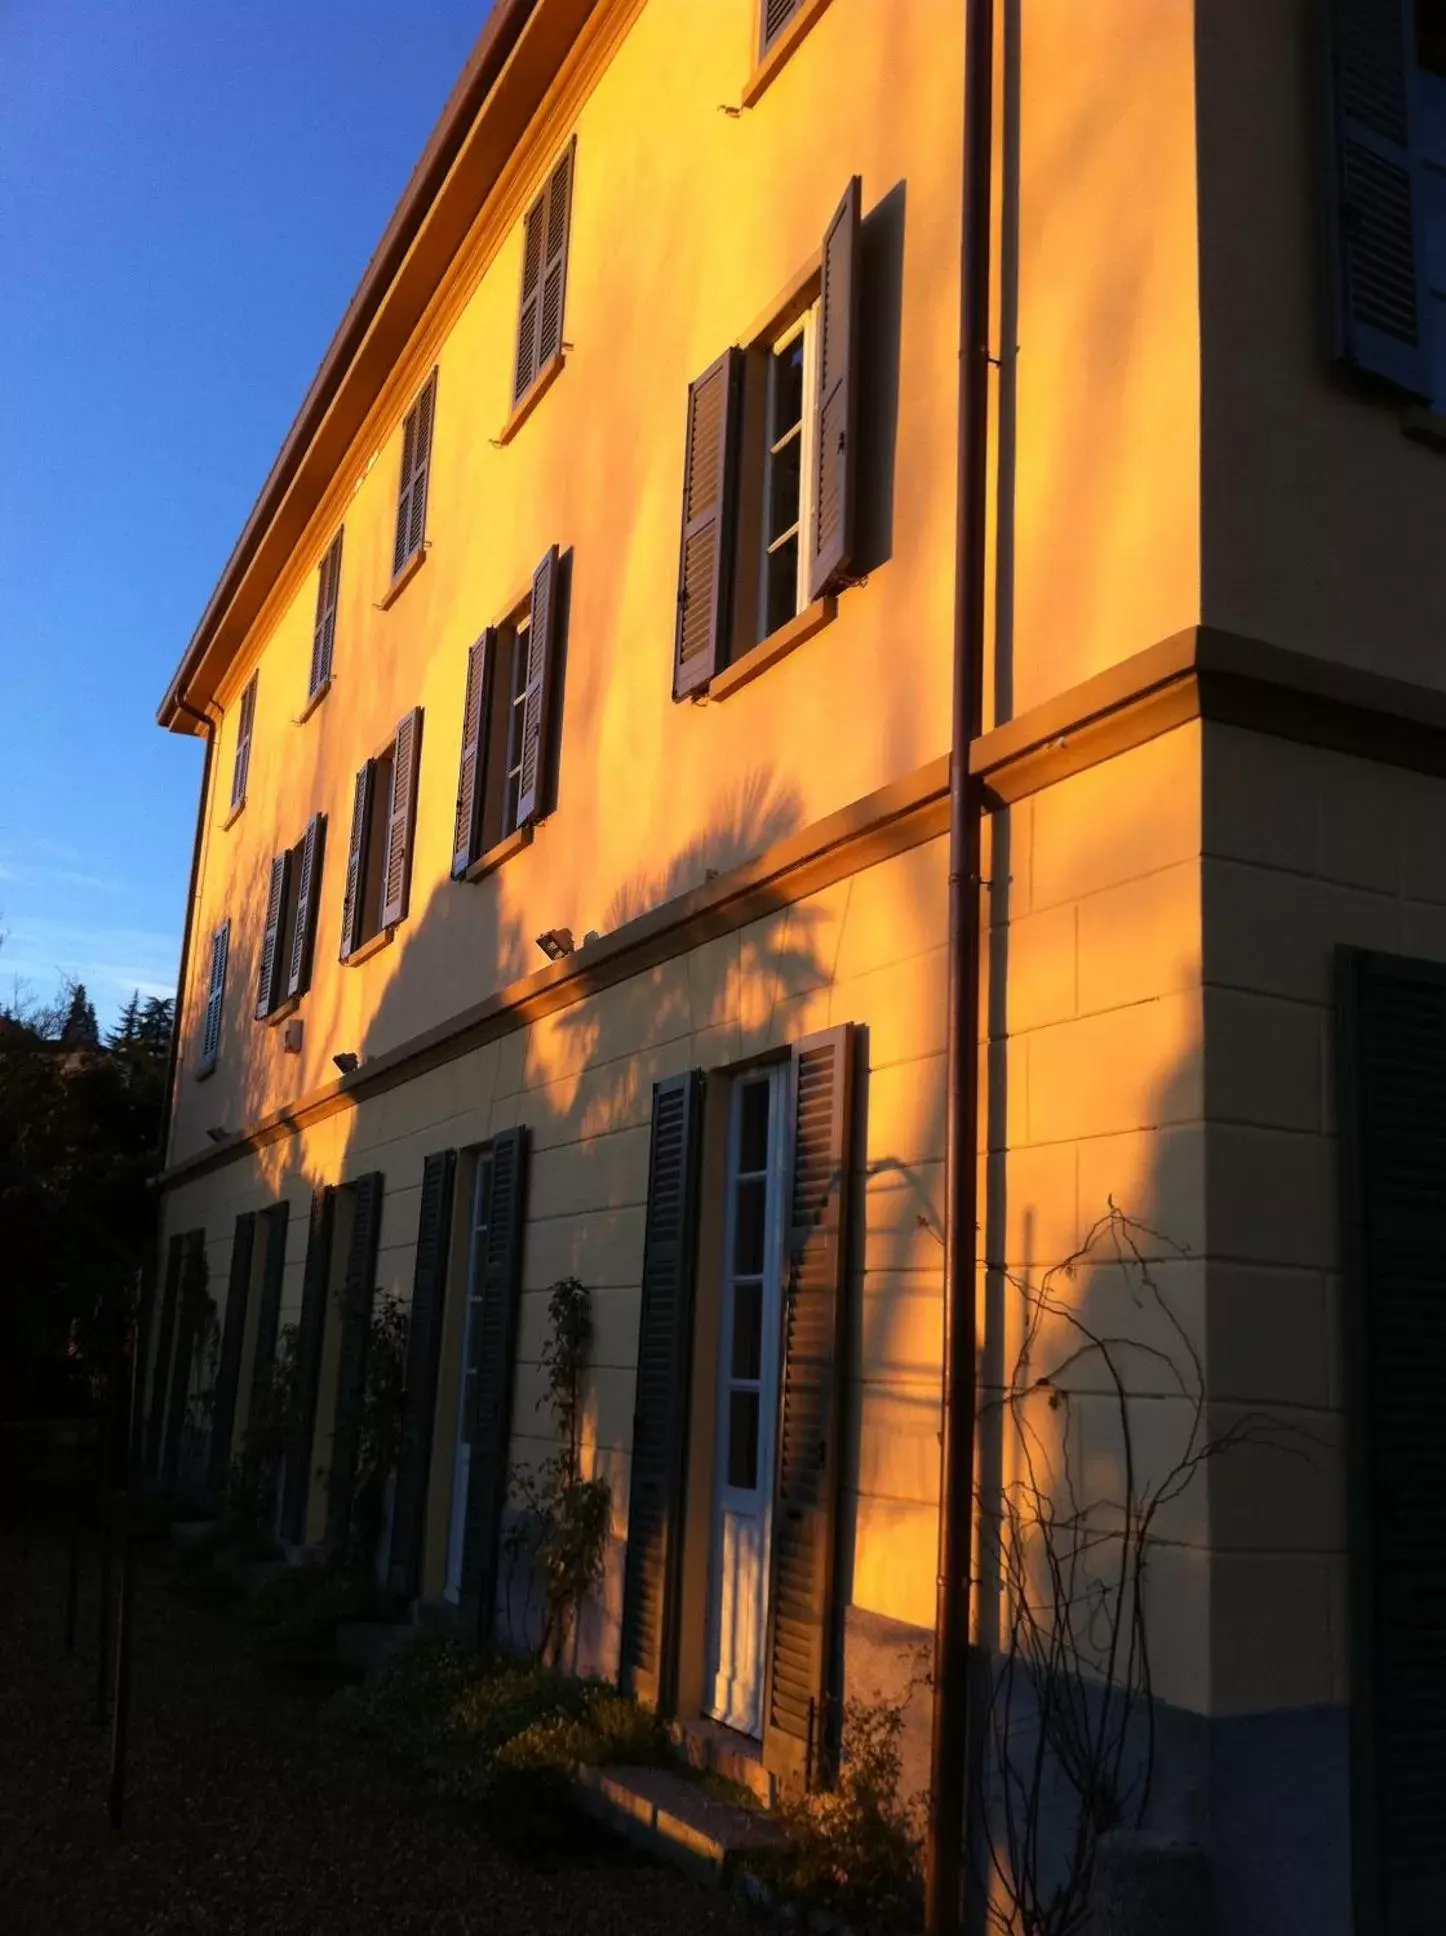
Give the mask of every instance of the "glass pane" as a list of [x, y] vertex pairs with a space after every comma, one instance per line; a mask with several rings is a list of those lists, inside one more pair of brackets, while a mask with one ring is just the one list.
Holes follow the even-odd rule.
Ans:
[[804, 338], [801, 331], [784, 349], [776, 353], [773, 359], [774, 401], [771, 429], [772, 441], [776, 443], [785, 431], [801, 420], [803, 409]]
[[783, 449], [772, 454], [769, 460], [769, 499], [767, 519], [766, 543], [770, 544], [799, 521], [802, 438], [796, 434]]
[[729, 1487], [744, 1490], [756, 1490], [758, 1481], [758, 1448], [759, 1394], [755, 1391], [732, 1391], [729, 1403], [729, 1439], [727, 1469], [727, 1483]]
[[772, 632], [796, 615], [797, 606], [798, 538], [796, 534], [767, 557], [765, 635]]
[[747, 1083], [742, 1089], [740, 1104], [740, 1140], [738, 1170], [743, 1173], [763, 1171], [767, 1163], [770, 1083], [764, 1080]]
[[764, 1229], [767, 1185], [765, 1178], [760, 1177], [737, 1185], [735, 1200], [734, 1272], [741, 1276], [762, 1274], [764, 1255]]
[[731, 1371], [733, 1377], [741, 1379], [758, 1379], [761, 1366], [762, 1288], [759, 1283], [738, 1283], [734, 1289], [734, 1304]]

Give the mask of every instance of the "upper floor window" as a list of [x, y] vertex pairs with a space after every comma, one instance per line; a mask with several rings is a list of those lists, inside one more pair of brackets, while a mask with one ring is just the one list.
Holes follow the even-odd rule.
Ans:
[[356, 775], [339, 957], [345, 962], [404, 919], [408, 908], [422, 729], [422, 709], [417, 707], [403, 717], [391, 742], [363, 765]]
[[562, 348], [566, 275], [575, 142], [572, 138], [524, 217], [523, 270], [513, 390], [513, 406], [519, 404], [534, 385], [546, 376]]
[[254, 672], [243, 692], [239, 703], [231, 789], [230, 812], [234, 817], [244, 807], [246, 800], [259, 675], [259, 671]]
[[434, 368], [404, 421], [400, 477], [393, 559], [393, 578], [397, 577], [423, 547], [429, 469], [434, 427], [437, 373]]
[[344, 532], [339, 530], [321, 561], [318, 572], [317, 599], [308, 687], [308, 701], [316, 700], [331, 682]]
[[318, 814], [312, 817], [300, 842], [274, 857], [271, 867], [258, 979], [256, 1018], [268, 1018], [310, 986], [317, 912], [320, 899], [325, 845], [326, 815]]
[[229, 951], [230, 924], [229, 917], [212, 934], [201, 1051], [196, 1075], [203, 1076], [213, 1073], [218, 1059]]
[[760, 55], [767, 53], [797, 15], [802, 11], [804, 0], [760, 0]]

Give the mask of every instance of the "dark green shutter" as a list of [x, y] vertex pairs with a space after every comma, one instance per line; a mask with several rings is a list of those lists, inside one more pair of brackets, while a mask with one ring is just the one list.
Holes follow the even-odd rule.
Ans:
[[169, 1242], [165, 1277], [156, 1338], [145, 1441], [145, 1467], [154, 1477], [158, 1474], [166, 1401], [168, 1391], [185, 1240], [179, 1233], [172, 1236]]
[[464, 699], [461, 758], [454, 821], [454, 848], [451, 873], [459, 879], [480, 855], [486, 775], [483, 745], [490, 713], [489, 693], [497, 651], [497, 631], [489, 627], [469, 649]]
[[559, 554], [555, 544], [546, 553], [533, 573], [527, 637], [527, 682], [523, 700], [516, 825], [520, 827], [549, 811], [553, 789], [550, 757], [553, 737], [552, 714], [556, 644], [559, 616]]
[[1339, 1123], [1344, 1164], [1345, 1364], [1350, 1496], [1353, 1790], [1357, 1927], [1387, 1936], [1412, 1936], [1439, 1928], [1446, 1894], [1446, 1843], [1440, 1831], [1441, 1770], [1446, 1764], [1446, 1281], [1446, 965], [1342, 949], [1339, 958]]
[[673, 1700], [696, 1262], [697, 1210], [703, 1078], [697, 1070], [654, 1084], [621, 1629], [621, 1679], [623, 1687], [656, 1707], [671, 1708]]
[[860, 283], [861, 180], [853, 176], [823, 240], [818, 336], [818, 392], [816, 421], [814, 495], [809, 563], [809, 596], [813, 601], [835, 589], [848, 573], [854, 545]]
[[464, 1536], [461, 1599], [465, 1617], [483, 1645], [491, 1639], [495, 1609], [501, 1517], [506, 1497], [518, 1304], [521, 1274], [527, 1151], [527, 1130], [518, 1126], [493, 1140], [480, 1301], [472, 1327], [472, 1402], [466, 1426], [471, 1450]]
[[408, 1337], [401, 1440], [392, 1527], [389, 1580], [392, 1591], [407, 1599], [417, 1596], [422, 1560], [444, 1312], [457, 1152], [447, 1149], [425, 1158]]
[[280, 959], [283, 948], [283, 937], [292, 863], [292, 851], [286, 850], [274, 857], [271, 866], [259, 970], [255, 1017], [264, 1020], [279, 1004], [280, 992], [284, 985], [283, 964]]
[[236, 1217], [212, 1420], [208, 1488], [213, 1497], [224, 1495], [229, 1474], [257, 1215], [245, 1211]]
[[703, 688], [723, 662], [731, 609], [739, 416], [742, 387], [743, 352], [732, 347], [690, 385], [688, 397], [675, 644], [673, 695], [677, 700]]
[[834, 1561], [842, 1420], [843, 1325], [846, 1303], [846, 1239], [850, 1180], [853, 1040], [850, 1026], [806, 1038], [793, 1052], [793, 1171], [790, 1188], [781, 1381], [772, 1517], [763, 1748], [765, 1764], [782, 1776], [814, 1782], [819, 1772], [833, 1640]]
[[354, 785], [353, 805], [344, 893], [339, 958], [344, 962], [362, 945], [365, 912], [366, 882], [373, 791], [375, 784], [375, 764], [369, 759], [357, 772]]
[[196, 1347], [206, 1293], [205, 1230], [200, 1229], [186, 1232], [175, 1343], [161, 1459], [161, 1482], [169, 1490], [178, 1485], [184, 1428]]
[[334, 1209], [334, 1190], [325, 1188], [313, 1192], [304, 1274], [302, 1304], [298, 1323], [291, 1412], [287, 1433], [280, 1536], [293, 1545], [304, 1541], [327, 1294]]
[[404, 919], [408, 909], [419, 772], [423, 714], [420, 706], [407, 713], [397, 726], [392, 763], [392, 775], [383, 860], [381, 925], [388, 928]]
[[334, 1551], [346, 1550], [355, 1495], [359, 1432], [364, 1399], [379, 1246], [383, 1185], [381, 1172], [364, 1174], [348, 1186], [353, 1211], [352, 1230], [343, 1285], [335, 1409], [328, 1473], [326, 1540]]
[[310, 986], [314, 953], [315, 933], [321, 893], [325, 851], [326, 815], [318, 812], [308, 823], [300, 849], [298, 882], [285, 985], [287, 998], [304, 993]]

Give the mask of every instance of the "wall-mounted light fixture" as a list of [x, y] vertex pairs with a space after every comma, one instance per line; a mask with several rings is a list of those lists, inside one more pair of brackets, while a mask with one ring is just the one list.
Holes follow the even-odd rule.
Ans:
[[224, 1126], [210, 1126], [205, 1133], [211, 1142], [218, 1145], [225, 1142], [229, 1139], [230, 1133]]
[[339, 1052], [333, 1056], [333, 1062], [343, 1076], [353, 1074], [360, 1065], [360, 1056], [354, 1052]]
[[555, 962], [571, 954], [575, 948], [571, 930], [567, 927], [560, 927], [543, 932], [537, 938], [537, 944], [549, 960]]

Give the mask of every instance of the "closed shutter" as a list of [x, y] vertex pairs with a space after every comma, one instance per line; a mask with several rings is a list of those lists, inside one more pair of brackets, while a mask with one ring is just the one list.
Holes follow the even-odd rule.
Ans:
[[516, 825], [522, 826], [540, 817], [549, 809], [551, 792], [552, 695], [558, 611], [559, 560], [557, 546], [551, 547], [533, 574], [528, 635], [527, 683], [523, 709], [521, 760]]
[[497, 632], [491, 627], [469, 648], [463, 709], [462, 746], [454, 824], [453, 878], [460, 878], [480, 853], [485, 782], [482, 748], [489, 712], [489, 689], [497, 648]]
[[214, 1499], [223, 1496], [226, 1490], [230, 1466], [256, 1225], [255, 1212], [242, 1212], [236, 1218], [212, 1418], [208, 1489]]
[[249, 1431], [253, 1424], [263, 1427], [282, 1422], [271, 1420], [273, 1377], [280, 1324], [280, 1315], [289, 1222], [289, 1207], [283, 1199], [261, 1215], [265, 1230], [261, 1286], [258, 1307], [250, 1393], [244, 1428]]
[[1331, 0], [1333, 142], [1327, 200], [1331, 219], [1334, 350], [1340, 359], [1415, 397], [1431, 395], [1422, 206], [1413, 133], [1414, 51], [1408, 32], [1414, 9], [1400, 0]]
[[375, 771], [373, 762], [369, 761], [356, 773], [339, 955], [344, 963], [361, 944], [372, 799]]
[[204, 1022], [200, 1073], [214, 1069], [218, 1058], [229, 947], [230, 922], [228, 918], [213, 934], [207, 1001]]
[[621, 1631], [621, 1679], [623, 1687], [657, 1708], [673, 1706], [683, 1497], [694, 1303], [702, 1077], [696, 1070], [654, 1085]]
[[427, 1156], [424, 1165], [414, 1280], [409, 1322], [400, 1454], [395, 1492], [389, 1572], [390, 1589], [405, 1599], [415, 1598], [419, 1588], [433, 1438], [457, 1154], [448, 1149]]
[[240, 699], [230, 807], [233, 813], [239, 810], [246, 800], [259, 674], [254, 672]]
[[[383, 1174], [376, 1172], [362, 1175], [349, 1186], [353, 1209], [352, 1232], [343, 1287], [334, 1421], [328, 1473], [326, 1539], [333, 1552], [346, 1552], [356, 1488], [356, 1471], [375, 1293], [383, 1188]], [[362, 1556], [369, 1570], [375, 1559], [375, 1554]]]
[[405, 918], [408, 906], [422, 730], [422, 708], [415, 708], [400, 721], [395, 739], [382, 888], [381, 926], [388, 927]]
[[818, 1777], [831, 1661], [834, 1586], [833, 1571], [840, 1464], [842, 1335], [846, 1301], [845, 1251], [851, 1158], [853, 1030], [847, 1026], [807, 1038], [793, 1053], [793, 1162], [783, 1323], [783, 1350], [772, 1522], [763, 1745], [765, 1763], [782, 1776], [814, 1782]]
[[180, 1461], [196, 1347], [206, 1296], [205, 1230], [199, 1229], [186, 1233], [176, 1334], [161, 1460], [161, 1481], [164, 1488], [174, 1490], [180, 1477]]
[[854, 544], [859, 328], [861, 180], [854, 176], [825, 234], [822, 257], [818, 360], [819, 372], [815, 452], [816, 469], [809, 568], [810, 599], [816, 599], [833, 590], [849, 570]]
[[800, 10], [803, 0], [761, 0], [760, 39], [760, 54], [767, 52], [788, 24]]
[[524, 219], [523, 268], [513, 395], [514, 405], [524, 397], [545, 363], [561, 348], [575, 137], [556, 163], [545, 186], [528, 209]]
[[704, 687], [722, 661], [731, 597], [739, 406], [743, 357], [738, 348], [730, 348], [690, 386], [688, 399], [673, 690], [675, 700]]
[[296, 1545], [304, 1540], [328, 1282], [334, 1210], [334, 1190], [325, 1187], [313, 1193], [304, 1273], [302, 1303], [298, 1322], [290, 1418], [286, 1436], [285, 1468], [281, 1518], [281, 1538]]
[[421, 547], [425, 529], [425, 516], [430, 457], [433, 442], [437, 372], [433, 370], [403, 425], [403, 444], [392, 572], [395, 577]]
[[166, 1399], [168, 1390], [185, 1241], [178, 1233], [170, 1239], [153, 1362], [145, 1441], [145, 1463], [147, 1471], [155, 1477], [158, 1473]]
[[320, 902], [325, 852], [326, 815], [318, 812], [309, 822], [300, 849], [299, 870], [286, 979], [286, 996], [291, 999], [305, 992], [310, 986], [313, 965], [317, 916]]
[[331, 678], [344, 532], [339, 531], [321, 562], [318, 575], [318, 592], [308, 690], [308, 698], [314, 697]]
[[1344, 1359], [1350, 1487], [1353, 1779], [1359, 1928], [1406, 1936], [1439, 1928], [1446, 1891], [1446, 1843], [1440, 1833], [1441, 1768], [1446, 1764], [1446, 1426], [1441, 1397], [1446, 1374], [1446, 965], [1347, 950], [1340, 951], [1339, 1068], [1346, 1286]]
[[520, 1291], [527, 1155], [527, 1131], [520, 1127], [502, 1133], [493, 1143], [481, 1296], [472, 1327], [471, 1416], [464, 1422], [470, 1445], [469, 1478], [465, 1517], [461, 1596], [464, 1617], [484, 1646], [491, 1640], [497, 1589], [500, 1524], [507, 1486], [518, 1301]]
[[259, 967], [256, 1018], [261, 1019], [270, 1015], [279, 1002], [285, 966], [279, 959], [283, 947], [282, 934], [288, 898], [292, 859], [290, 849], [274, 857], [271, 867], [263, 941]]

